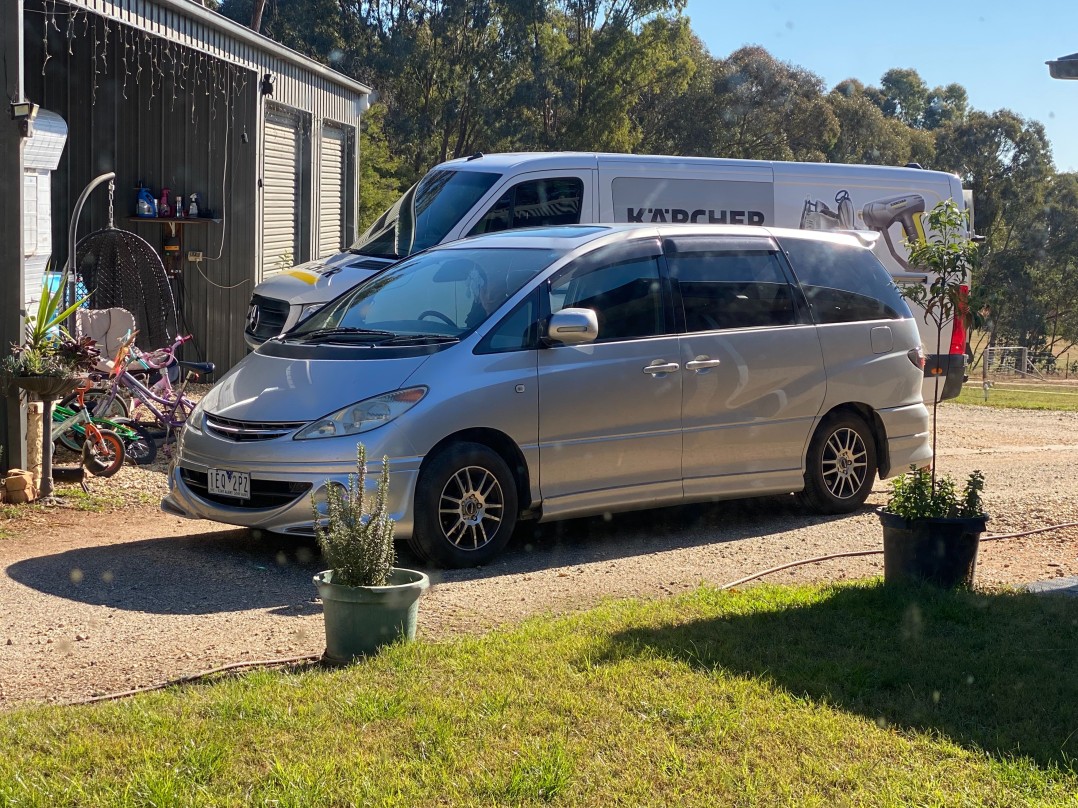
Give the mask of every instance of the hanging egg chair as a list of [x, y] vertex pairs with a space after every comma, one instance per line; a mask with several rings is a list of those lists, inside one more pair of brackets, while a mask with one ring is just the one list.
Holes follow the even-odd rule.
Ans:
[[177, 313], [174, 298], [162, 260], [150, 244], [133, 232], [116, 229], [113, 225], [112, 189], [110, 184], [108, 226], [89, 234], [78, 242], [75, 252], [75, 273], [89, 297], [88, 306], [93, 309], [124, 308], [133, 314], [138, 328], [137, 344], [146, 351], [168, 346], [177, 332]]

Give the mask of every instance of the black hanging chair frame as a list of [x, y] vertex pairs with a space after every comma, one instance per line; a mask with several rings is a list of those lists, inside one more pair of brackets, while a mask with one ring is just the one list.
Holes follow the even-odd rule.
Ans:
[[[80, 281], [85, 289], [91, 309], [124, 308], [134, 315], [138, 331], [138, 344], [147, 351], [169, 346], [177, 332], [177, 314], [174, 296], [161, 258], [151, 245], [135, 233], [114, 228], [114, 172], [109, 172], [94, 179], [84, 190], [75, 207], [69, 231], [69, 275], [67, 295], [69, 301], [74, 302]], [[75, 237], [79, 216], [86, 199], [94, 188], [107, 181], [109, 185], [108, 223], [106, 227], [89, 234], [75, 244]]]

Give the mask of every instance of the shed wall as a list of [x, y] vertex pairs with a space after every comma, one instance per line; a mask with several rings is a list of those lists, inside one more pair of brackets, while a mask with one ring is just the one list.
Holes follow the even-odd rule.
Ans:
[[[159, 196], [162, 185], [187, 197], [194, 190], [223, 222], [180, 225], [183, 252], [200, 251], [208, 259], [199, 264], [179, 260], [173, 288], [182, 312], [181, 329], [196, 334], [195, 349], [186, 352], [217, 363], [220, 372], [234, 365], [247, 353], [241, 334], [252, 289], [262, 276], [261, 157], [264, 112], [268, 103], [292, 107], [307, 113], [310, 187], [301, 232], [306, 240], [299, 255], [318, 254], [318, 176], [320, 134], [325, 121], [351, 132], [349, 159], [355, 161], [361, 94], [332, 81], [317, 64], [309, 70], [166, 7], [134, 1], [77, 0], [73, 5], [47, 0], [25, 0], [26, 97], [64, 117], [72, 133], [53, 181], [53, 253], [58, 262], [66, 260], [68, 215], [82, 189], [95, 175], [116, 171], [115, 225], [138, 233], [160, 252], [168, 224], [127, 220], [135, 208], [135, 188], [140, 179]], [[81, 214], [79, 237], [106, 226], [107, 189], [96, 190]], [[355, 238], [355, 171], [346, 181], [345, 242]], [[272, 96], [261, 95], [258, 84], [265, 72], [275, 76]]]

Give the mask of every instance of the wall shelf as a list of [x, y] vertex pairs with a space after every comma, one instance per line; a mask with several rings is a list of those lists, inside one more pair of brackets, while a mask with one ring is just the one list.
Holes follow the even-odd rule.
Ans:
[[197, 217], [193, 218], [185, 217], [181, 218], [167, 217], [150, 217], [130, 216], [126, 219], [131, 222], [142, 223], [163, 223], [172, 225], [203, 224], [213, 223], [220, 224], [223, 220], [219, 218], [209, 218]]

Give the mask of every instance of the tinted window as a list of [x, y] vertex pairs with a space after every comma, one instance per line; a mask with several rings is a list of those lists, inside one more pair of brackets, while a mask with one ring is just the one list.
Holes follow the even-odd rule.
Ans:
[[667, 254], [671, 272], [680, 290], [688, 332], [735, 328], [766, 327], [796, 324], [796, 313], [792, 290], [786, 279], [776, 254], [765, 250], [737, 251], [692, 251], [691, 245], [680, 244], [677, 250]]
[[537, 344], [538, 300], [536, 294], [532, 294], [514, 308], [477, 346], [476, 353], [487, 354], [516, 351], [535, 348]]
[[520, 183], [507, 191], [472, 229], [468, 235], [476, 235], [516, 228], [553, 225], [579, 224], [584, 182], [577, 178], [547, 178]]
[[855, 246], [808, 239], [787, 238], [781, 243], [789, 256], [795, 274], [805, 294], [816, 323], [823, 324], [882, 319], [899, 319], [911, 316], [907, 305], [884, 267], [869, 249]]
[[651, 336], [664, 333], [663, 303], [657, 258], [643, 257], [593, 267], [584, 262], [551, 282], [549, 289], [550, 297], [550, 310], [554, 312], [564, 308], [588, 308], [596, 312], [599, 329], [599, 342]]
[[391, 258], [400, 258], [440, 243], [448, 233], [502, 175], [496, 173], [446, 170], [432, 170], [415, 186], [410, 189], [366, 231], [351, 249], [362, 254]]

